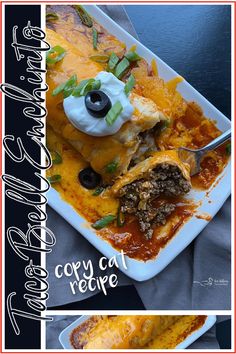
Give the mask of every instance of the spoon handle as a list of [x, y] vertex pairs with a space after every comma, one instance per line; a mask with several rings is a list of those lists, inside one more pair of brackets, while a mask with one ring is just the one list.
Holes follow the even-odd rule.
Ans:
[[210, 151], [216, 148], [221, 145], [231, 137], [231, 129], [228, 130], [220, 135], [220, 136], [215, 139], [203, 148], [202, 151]]

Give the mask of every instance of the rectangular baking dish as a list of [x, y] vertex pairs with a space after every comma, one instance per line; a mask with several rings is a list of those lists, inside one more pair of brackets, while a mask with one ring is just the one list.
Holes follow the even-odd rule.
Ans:
[[[203, 326], [191, 334], [182, 342], [174, 349], [184, 349], [188, 347], [189, 346], [206, 332], [213, 326], [216, 321], [216, 316], [212, 315], [208, 316]], [[79, 350], [77, 349], [75, 350], [72, 346], [70, 342], [70, 333], [79, 325], [89, 318], [91, 316], [85, 315], [83, 315], [67, 327], [61, 332], [59, 336], [59, 340], [61, 344], [64, 349], [74, 349], [75, 351], [87, 351], [85, 350]], [[150, 351], [148, 350], [130, 350], [129, 348], [129, 352], [132, 351]], [[111, 351], [109, 350], [88, 350], [91, 351]], [[120, 350], [111, 350], [115, 352], [118, 351], [126, 351], [127, 353], [127, 350], [122, 350], [118, 349]], [[151, 351], [154, 352], [153, 348]]]
[[[185, 223], [168, 244], [161, 250], [156, 258], [145, 262], [126, 257], [127, 270], [123, 268], [119, 255], [118, 259], [120, 268], [126, 275], [138, 281], [144, 281], [153, 277], [159, 273], [180, 253], [194, 240], [209, 222], [208, 218], [203, 219], [193, 216], [189, 221]], [[47, 195], [49, 205], [53, 208], [68, 222], [77, 230], [95, 247], [103, 254], [109, 258], [120, 254], [110, 244], [98, 236], [95, 231], [86, 220], [75, 211], [75, 209], [62, 199], [59, 194], [54, 188], [51, 187]], [[86, 10], [103, 26], [111, 33], [126, 44], [128, 48], [135, 44], [137, 45], [137, 52], [149, 62], [153, 59], [157, 61], [159, 75], [165, 80], [169, 80], [177, 76], [178, 74], [153, 53], [124, 30], [97, 7], [94, 5], [85, 5]], [[200, 206], [197, 210], [198, 214], [206, 214], [214, 217], [230, 194], [231, 186], [231, 162], [229, 162], [208, 193], [201, 191], [196, 191], [192, 190], [189, 194], [189, 198], [196, 202], [200, 202]], [[230, 121], [187, 82], [185, 80], [178, 85], [178, 90], [187, 101], [194, 101], [200, 105], [204, 112], [205, 116], [213, 119], [217, 121], [217, 125], [220, 130], [225, 131], [229, 129], [231, 125]], [[62, 247], [66, 247], [65, 243]]]

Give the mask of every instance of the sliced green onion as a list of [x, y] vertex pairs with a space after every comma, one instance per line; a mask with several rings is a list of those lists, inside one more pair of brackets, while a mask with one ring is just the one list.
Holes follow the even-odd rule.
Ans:
[[108, 215], [104, 217], [92, 224], [92, 227], [98, 230], [99, 230], [105, 227], [109, 224], [113, 222], [116, 218], [116, 216], [112, 215]]
[[61, 179], [61, 175], [57, 174], [55, 175], [51, 175], [53, 176], [48, 177], [48, 180], [51, 184], [59, 182]]
[[83, 7], [84, 6], [78, 5], [73, 5], [73, 7], [76, 11], [80, 18], [82, 23], [86, 26], [88, 27], [92, 27], [93, 26], [93, 22], [91, 17]]
[[124, 90], [126, 95], [128, 95], [135, 85], [135, 79], [133, 75], [131, 74], [128, 79], [125, 85]]
[[96, 49], [97, 49], [98, 38], [98, 34], [97, 30], [93, 27], [92, 29], [93, 43], [93, 48]]
[[120, 205], [118, 209], [117, 220], [117, 226], [120, 227], [124, 226], [125, 222], [125, 217], [124, 213], [121, 212], [121, 208]]
[[53, 164], [58, 164], [62, 163], [62, 158], [60, 154], [56, 151], [52, 151], [51, 153], [52, 161]]
[[123, 109], [123, 107], [119, 101], [117, 101], [111, 108], [108, 112], [105, 118], [106, 123], [110, 126], [110, 125], [114, 124], [114, 123], [122, 111]]
[[130, 63], [128, 59], [124, 57], [118, 64], [115, 69], [114, 75], [119, 79], [121, 79], [129, 67], [130, 65]]
[[96, 90], [100, 89], [101, 85], [101, 81], [100, 80], [96, 80], [92, 78], [93, 79], [90, 79], [82, 80], [74, 89], [72, 93], [72, 96], [78, 97], [85, 96], [89, 91]]
[[46, 63], [49, 64], [54, 64], [58, 62], [63, 59], [66, 54], [66, 53], [65, 49], [58, 45], [56, 46], [55, 46], [48, 51], [46, 55]]
[[77, 84], [77, 75], [73, 75], [73, 76], [66, 81], [66, 82], [61, 84], [54, 89], [52, 93], [52, 96], [55, 96], [62, 92], [64, 97], [65, 98], [69, 96], [72, 92], [76, 86]]
[[53, 90], [52, 95], [52, 96], [56, 96], [57, 95], [63, 91], [66, 84], [67, 83], [63, 83], [59, 85]]
[[96, 90], [100, 89], [101, 85], [101, 81], [99, 80], [91, 79], [83, 88], [81, 93], [84, 97], [89, 91]]
[[169, 127], [170, 127], [171, 123], [171, 121], [169, 120], [164, 120], [166, 121], [161, 121], [158, 125], [156, 130], [155, 133], [156, 136], [160, 135], [163, 131]]
[[105, 169], [107, 173], [114, 173], [116, 170], [118, 166], [118, 162], [116, 161], [112, 161], [112, 162], [107, 165], [106, 165]]
[[92, 60], [96, 62], [103, 63], [107, 63], [109, 60], [109, 56], [104, 54], [99, 55], [99, 54], [97, 55], [93, 55], [89, 57]]
[[104, 190], [104, 187], [97, 187], [93, 193], [92, 194], [93, 196], [97, 196], [101, 194]]
[[167, 128], [170, 127], [171, 122], [169, 121], [171, 120], [166, 120], [162, 122], [161, 126], [160, 130], [161, 128], [161, 131], [163, 131]]
[[226, 153], [229, 157], [231, 154], [231, 143], [228, 143], [226, 146]]
[[119, 57], [113, 52], [114, 53], [111, 53], [108, 64], [108, 69], [112, 71], [115, 67], [119, 61]]
[[142, 59], [141, 58], [135, 51], [129, 51], [129, 52], [125, 54], [125, 57], [131, 62], [137, 61]]
[[46, 16], [46, 20], [48, 21], [53, 20], [57, 20], [59, 18], [57, 14], [54, 12], [49, 12], [51, 13], [47, 13]]
[[72, 96], [76, 96], [77, 97], [82, 96], [81, 92], [86, 85], [87, 85], [90, 80], [94, 80], [92, 79], [84, 79], [86, 80], [82, 80], [74, 89], [72, 93]]
[[71, 95], [73, 91], [77, 84], [77, 75], [73, 75], [66, 83], [65, 88], [64, 86], [63, 94], [64, 98], [65, 98]]

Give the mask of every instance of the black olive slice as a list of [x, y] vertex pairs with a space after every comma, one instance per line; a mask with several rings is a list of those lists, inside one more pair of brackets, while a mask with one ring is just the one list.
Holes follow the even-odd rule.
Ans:
[[111, 108], [111, 102], [109, 98], [103, 91], [99, 90], [94, 90], [89, 92], [88, 92], [85, 97], [85, 105], [87, 110], [89, 114], [96, 118], [101, 118], [105, 117], [108, 112]]
[[82, 186], [88, 189], [93, 189], [97, 187], [101, 181], [101, 176], [97, 173], [90, 167], [88, 167], [80, 171], [78, 177], [80, 182]]

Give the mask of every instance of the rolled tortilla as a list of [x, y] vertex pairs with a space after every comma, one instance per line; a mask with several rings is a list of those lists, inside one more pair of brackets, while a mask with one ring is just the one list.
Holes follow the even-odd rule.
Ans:
[[117, 196], [121, 188], [133, 182], [141, 179], [145, 179], [145, 178], [151, 171], [157, 167], [162, 164], [166, 164], [178, 167], [181, 172], [183, 177], [190, 183], [190, 166], [179, 159], [178, 153], [174, 150], [168, 150], [164, 151], [158, 151], [153, 153], [152, 156], [144, 160], [133, 167], [124, 175], [116, 180], [116, 181], [111, 188], [108, 193]]
[[[130, 121], [126, 122], [116, 134], [104, 137], [98, 137], [90, 136], [80, 131], [73, 126], [65, 115], [62, 103], [63, 99], [62, 95], [52, 96], [52, 92], [57, 86], [66, 81], [75, 73], [79, 81], [89, 78], [95, 77], [99, 72], [103, 70], [100, 64], [92, 61], [73, 45], [65, 40], [61, 35], [47, 28], [47, 39], [52, 47], [59, 45], [66, 50], [66, 54], [63, 59], [48, 69], [47, 80], [49, 87], [47, 94], [47, 105], [48, 113], [47, 122], [55, 132], [68, 141], [90, 164], [95, 171], [102, 175], [104, 181], [109, 183], [119, 176], [126, 172], [131, 160], [138, 148], [140, 144], [139, 134], [154, 127], [158, 122], [168, 119], [158, 109], [155, 103], [151, 100], [132, 93], [130, 97], [131, 102], [135, 109]], [[107, 171], [106, 166], [112, 162], [116, 162], [117, 167], [113, 172]]]

